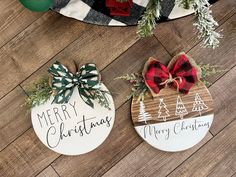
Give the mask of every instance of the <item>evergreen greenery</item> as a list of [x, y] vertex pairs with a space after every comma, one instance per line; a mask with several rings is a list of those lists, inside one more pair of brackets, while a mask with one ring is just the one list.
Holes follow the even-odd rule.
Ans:
[[52, 89], [49, 84], [49, 78], [48, 76], [44, 76], [41, 78], [26, 89], [26, 94], [29, 96], [26, 99], [26, 104], [29, 109], [30, 109], [41, 104], [45, 103], [50, 97], [52, 93]]
[[[178, 5], [186, 9], [190, 9], [191, 7], [194, 9], [196, 17], [196, 22], [192, 25], [196, 26], [199, 32], [199, 38], [203, 39], [203, 47], [210, 47], [214, 49], [215, 48], [219, 46], [219, 38], [223, 37], [219, 33], [215, 31], [215, 29], [218, 25], [218, 24], [214, 19], [212, 15], [212, 11], [210, 9], [210, 5], [207, 0], [177, 0]], [[138, 33], [140, 37], [147, 37], [152, 35], [154, 30], [156, 26], [156, 21], [159, 19], [160, 15], [161, 6], [160, 3], [161, 0], [149, 0], [149, 2], [143, 15], [141, 19], [138, 23], [138, 29], [137, 33]]]
[[215, 48], [219, 46], [219, 38], [222, 38], [221, 34], [220, 34], [214, 30], [218, 25], [218, 24], [214, 19], [212, 15], [212, 11], [210, 9], [210, 5], [207, 0], [194, 0], [193, 3], [193, 7], [195, 11], [196, 17], [196, 22], [192, 25], [196, 26], [199, 32], [199, 38], [202, 38], [203, 40], [203, 47], [210, 47], [214, 49]]
[[138, 33], [140, 37], [147, 37], [152, 35], [153, 33], [153, 31], [156, 27], [156, 20], [158, 20], [160, 15], [161, 6], [160, 4], [160, 0], [149, 0], [149, 2], [147, 6], [146, 10], [143, 15], [141, 20], [139, 21], [138, 22], [138, 29], [137, 33]]
[[146, 85], [142, 75], [138, 73], [133, 73], [131, 74], [129, 76], [129, 74], [122, 76], [116, 78], [116, 79], [120, 79], [128, 81], [132, 86], [131, 90], [131, 94], [127, 97], [127, 101], [128, 100], [133, 97], [138, 97], [138, 101], [142, 100], [143, 102], [145, 94], [147, 94], [149, 91], [148, 87]]

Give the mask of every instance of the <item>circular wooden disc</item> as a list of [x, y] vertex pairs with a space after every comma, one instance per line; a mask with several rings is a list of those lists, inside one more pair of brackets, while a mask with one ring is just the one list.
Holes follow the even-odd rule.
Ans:
[[161, 150], [174, 152], [177, 151], [181, 151], [189, 148], [200, 142], [206, 135], [212, 123], [214, 115], [213, 110], [213, 102], [210, 93], [206, 87], [202, 82], [198, 82], [198, 84], [191, 89], [188, 95], [184, 95], [179, 93], [173, 88], [168, 88], [162, 89], [157, 97], [153, 98], [150, 94], [145, 96], [144, 101], [138, 102], [135, 96], [132, 101], [132, 106], [131, 110], [132, 118], [135, 128], [139, 135], [148, 143], [154, 147]]
[[[33, 127], [35, 132], [39, 138], [47, 147], [56, 152], [67, 155], [76, 155], [83, 154], [89, 152], [93, 150], [103, 143], [108, 136], [111, 130], [114, 123], [115, 115], [115, 109], [112, 96], [107, 94], [107, 99], [109, 100], [110, 110], [101, 106], [95, 99], [94, 102], [94, 108], [90, 107], [84, 102], [80, 96], [77, 88], [75, 88], [73, 93], [68, 103], [66, 104], [52, 104], [53, 97], [45, 103], [32, 109], [31, 116]], [[106, 87], [102, 84], [102, 89], [108, 91]]]

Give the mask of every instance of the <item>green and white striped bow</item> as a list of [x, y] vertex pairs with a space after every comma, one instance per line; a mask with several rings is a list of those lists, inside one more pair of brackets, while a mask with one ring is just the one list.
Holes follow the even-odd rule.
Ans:
[[53, 75], [52, 85], [52, 89], [57, 91], [57, 92], [54, 98], [53, 103], [57, 103], [60, 104], [64, 103], [68, 103], [69, 100], [72, 94], [75, 87], [77, 86], [80, 95], [84, 102], [90, 106], [93, 107], [94, 105], [92, 101], [94, 98], [93, 94], [91, 92], [95, 90], [100, 88], [100, 80], [99, 73], [97, 69], [95, 64], [86, 64], [82, 66], [76, 74], [71, 73], [66, 66], [57, 61], [48, 69], [49, 73]]

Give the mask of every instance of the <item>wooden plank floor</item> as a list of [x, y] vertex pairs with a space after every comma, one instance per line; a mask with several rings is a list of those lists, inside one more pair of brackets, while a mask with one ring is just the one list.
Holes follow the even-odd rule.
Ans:
[[[108, 177], [151, 176], [155, 177], [170, 176], [194, 176], [199, 177], [206, 176], [227, 177], [236, 176], [236, 70], [236, 0], [220, 0], [212, 6], [214, 16], [219, 23], [218, 31], [222, 31], [224, 37], [221, 41], [220, 47], [214, 50], [200, 48], [201, 42], [197, 37], [192, 24], [194, 17], [190, 16], [157, 25], [154, 36], [146, 39], [139, 39], [136, 33], [136, 27], [104, 27], [87, 24], [64, 17], [54, 12], [40, 13], [32, 13], [22, 7], [17, 0], [3, 0], [0, 6], [0, 132], [0, 177], [26, 177], [30, 176], [45, 177], [78, 177], [99, 176]], [[214, 122], [207, 136], [197, 145], [186, 151], [175, 153], [162, 152], [151, 147], [140, 138], [134, 130], [130, 116], [130, 101], [125, 100], [129, 92], [129, 85], [121, 81], [114, 81], [115, 77], [128, 73], [140, 71], [147, 58], [151, 56], [156, 57], [165, 64], [179, 51], [185, 51], [199, 63], [209, 63], [213, 65], [220, 65], [225, 71], [207, 79], [212, 83], [209, 89], [214, 100], [215, 112]], [[32, 128], [30, 116], [23, 104], [26, 97], [25, 89], [28, 84], [45, 73], [47, 69], [55, 60], [75, 60], [80, 63], [92, 62], [96, 63], [102, 74], [103, 80], [113, 95], [116, 107], [116, 118], [114, 127], [108, 139], [97, 149], [87, 154], [73, 157], [57, 154], [45, 147], [36, 136]]]

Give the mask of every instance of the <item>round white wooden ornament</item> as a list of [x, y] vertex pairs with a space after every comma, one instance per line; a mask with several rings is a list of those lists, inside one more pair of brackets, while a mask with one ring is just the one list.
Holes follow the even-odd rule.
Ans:
[[[113, 99], [111, 95], [107, 94], [107, 97], [109, 101], [110, 110], [101, 106], [95, 99], [94, 103], [94, 108], [92, 108], [85, 103], [80, 96], [76, 87], [68, 103], [66, 104], [52, 104], [53, 97], [45, 103], [33, 108], [31, 113], [31, 117], [34, 130], [37, 135], [44, 145], [45, 145], [52, 150], [58, 153], [68, 155], [76, 155], [83, 154], [89, 152], [93, 150], [103, 143], [108, 136], [113, 126], [115, 117], [115, 109]], [[104, 84], [101, 84], [102, 89], [108, 91]]]
[[144, 101], [137, 102], [137, 98], [133, 98], [132, 103], [132, 119], [136, 130], [139, 135], [148, 143], [152, 146], [160, 150], [173, 152], [185, 150], [190, 148], [198, 143], [205, 137], [208, 132], [213, 121], [214, 114], [213, 113], [213, 102], [210, 93], [206, 87], [202, 82], [198, 82], [196, 86], [193, 87], [187, 95], [183, 95], [172, 88], [166, 88], [161, 90], [157, 97], [154, 98], [150, 95], [145, 96]]

